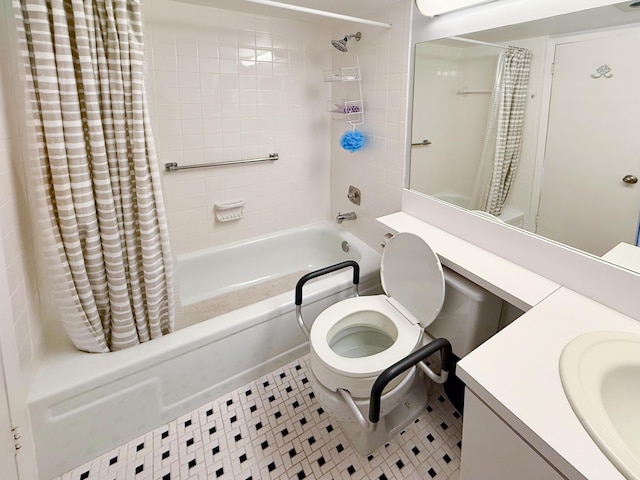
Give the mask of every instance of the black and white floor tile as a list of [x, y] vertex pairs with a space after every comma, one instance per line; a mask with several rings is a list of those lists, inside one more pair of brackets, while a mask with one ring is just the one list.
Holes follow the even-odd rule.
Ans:
[[245, 386], [177, 419], [59, 477], [54, 480], [192, 480], [217, 479], [228, 480], [297, 479], [437, 479], [458, 479], [462, 429], [462, 420], [438, 385], [430, 387], [430, 401], [427, 410], [401, 433], [369, 456], [362, 456], [353, 449], [335, 421], [322, 409], [315, 399], [307, 375], [309, 358], [303, 357]]

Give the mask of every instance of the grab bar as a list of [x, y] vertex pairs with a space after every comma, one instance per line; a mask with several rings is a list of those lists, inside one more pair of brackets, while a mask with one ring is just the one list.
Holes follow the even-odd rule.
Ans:
[[[370, 398], [369, 421], [376, 424], [380, 419], [381, 398], [383, 391], [391, 381], [405, 371], [417, 364], [424, 370], [428, 370], [427, 375], [439, 383], [444, 383], [452, 366], [452, 348], [450, 342], [443, 338], [439, 338], [432, 341], [386, 369], [377, 378], [372, 388]], [[441, 372], [437, 380], [433, 377], [438, 377], [427, 367], [420, 363], [429, 356], [439, 350], [442, 352]]]
[[296, 285], [295, 293], [296, 317], [301, 329], [308, 340], [310, 336], [310, 332], [304, 323], [301, 310], [302, 304], [302, 288], [306, 282], [313, 279], [321, 276], [330, 273], [349, 267], [353, 267], [353, 278], [354, 292], [355, 296], [359, 296], [358, 289], [360, 268], [358, 263], [352, 260], [348, 260], [340, 263], [317, 270], [306, 274], [300, 278]]
[[[432, 341], [386, 369], [378, 376], [371, 390], [369, 406], [369, 419], [365, 418], [348, 390], [340, 388], [337, 389], [359, 425], [368, 433], [374, 432], [380, 419], [381, 399], [383, 391], [390, 382], [401, 374], [417, 365], [422, 370], [432, 379], [438, 383], [443, 383], [447, 380], [449, 372], [453, 366], [452, 355], [452, 349], [449, 341], [442, 337]], [[436, 375], [431, 369], [424, 364], [423, 360], [440, 349], [442, 358], [440, 375]]]
[[180, 166], [175, 162], [171, 162], [165, 163], [165, 172], [171, 172], [180, 170], [200, 168], [221, 166], [230, 165], [259, 162], [268, 161], [274, 161], [279, 159], [279, 153], [271, 153], [268, 157], [248, 159], [227, 161], [210, 163], [204, 164], [188, 165]]
[[456, 92], [457, 95], [461, 95], [464, 96], [468, 95], [485, 94], [492, 94], [494, 90], [475, 90], [463, 89]]

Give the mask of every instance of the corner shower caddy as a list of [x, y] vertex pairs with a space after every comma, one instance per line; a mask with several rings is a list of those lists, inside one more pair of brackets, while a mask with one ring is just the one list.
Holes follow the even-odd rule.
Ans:
[[334, 121], [342, 121], [348, 123], [354, 127], [358, 125], [364, 124], [364, 112], [362, 96], [361, 78], [359, 62], [356, 55], [356, 66], [343, 67], [333, 70], [324, 70], [324, 82], [342, 83], [341, 98], [336, 100], [331, 100], [327, 102], [327, 110], [332, 113], [332, 117]]

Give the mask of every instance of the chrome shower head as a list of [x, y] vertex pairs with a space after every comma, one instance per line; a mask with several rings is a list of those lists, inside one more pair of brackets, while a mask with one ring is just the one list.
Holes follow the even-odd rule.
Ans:
[[332, 43], [333, 47], [340, 51], [344, 53], [348, 51], [346, 44], [346, 37], [345, 39], [337, 40], [331, 40], [331, 45]]
[[344, 38], [340, 40], [330, 40], [333, 47], [340, 51], [344, 53], [348, 51], [346, 43], [350, 38], [354, 38], [354, 39], [359, 42], [362, 36], [361, 32], [357, 32], [357, 33], [349, 35], [344, 36]]

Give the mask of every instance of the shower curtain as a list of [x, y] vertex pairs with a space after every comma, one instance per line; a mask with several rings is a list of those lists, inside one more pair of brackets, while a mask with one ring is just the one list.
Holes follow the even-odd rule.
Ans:
[[13, 0], [21, 56], [25, 65], [27, 98], [38, 161], [36, 180], [38, 197], [46, 213], [38, 215], [51, 279], [51, 288], [67, 333], [78, 349], [90, 352], [105, 352], [123, 349], [173, 331], [174, 297], [168, 231], [162, 199], [159, 172], [145, 99], [141, 9], [139, 0]]
[[472, 208], [484, 211], [497, 216], [501, 213], [517, 169], [520, 153], [532, 52], [524, 48], [509, 47], [499, 58], [491, 100], [484, 143], [472, 196]]

